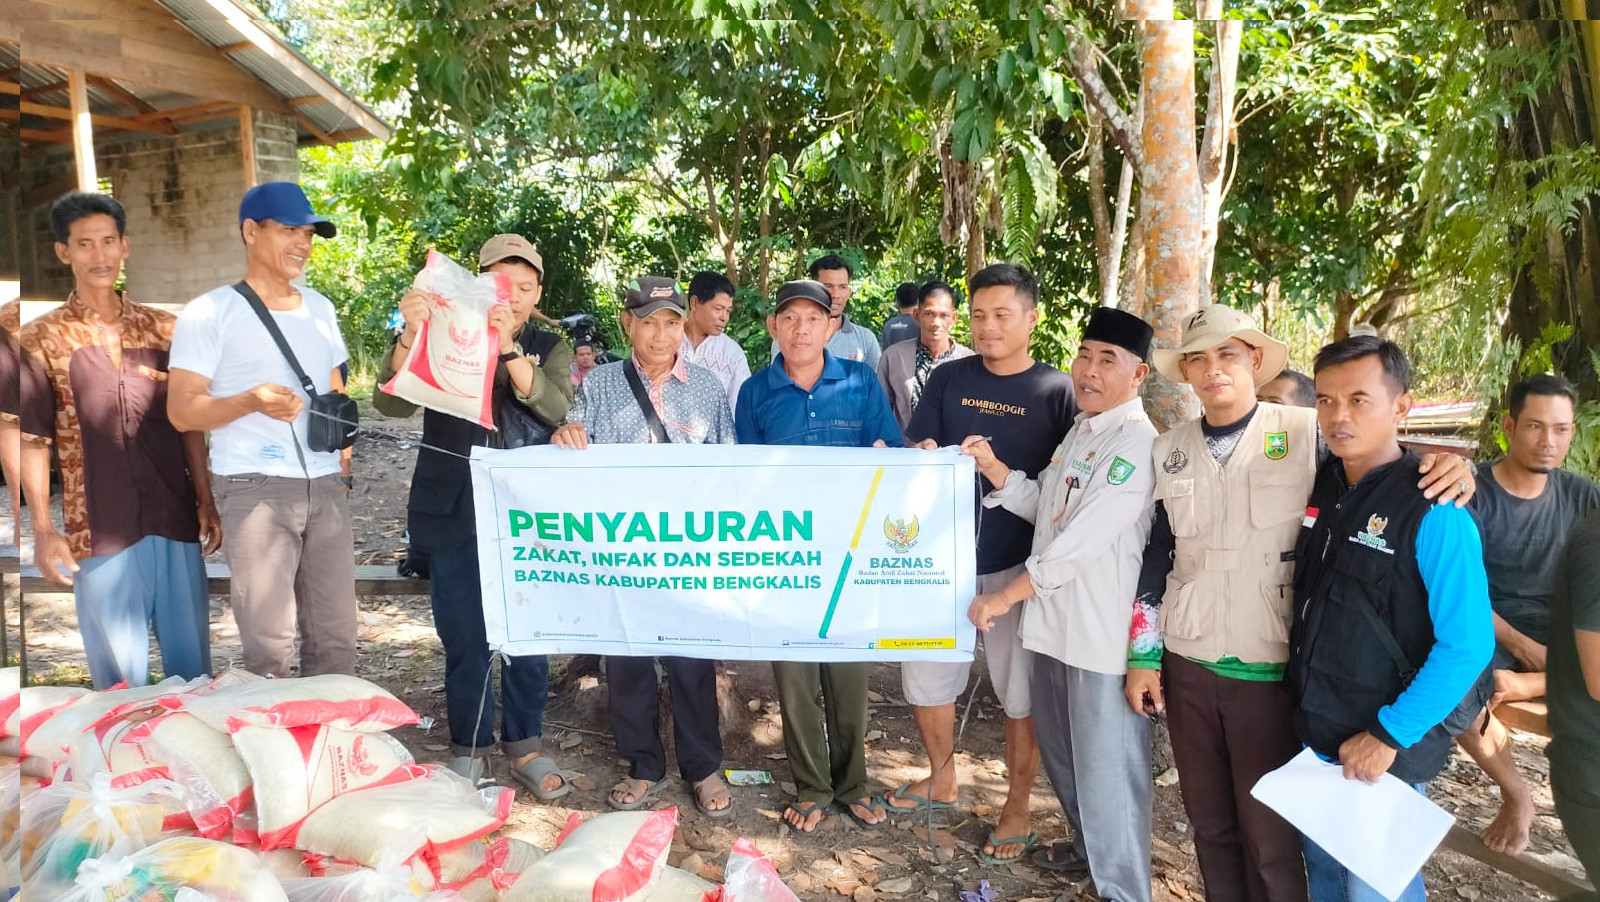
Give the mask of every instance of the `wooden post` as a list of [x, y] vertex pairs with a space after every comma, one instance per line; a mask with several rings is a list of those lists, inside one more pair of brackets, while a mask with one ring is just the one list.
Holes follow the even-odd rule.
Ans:
[[71, 127], [79, 191], [94, 192], [99, 191], [93, 142], [93, 126], [89, 106], [85, 74], [82, 69], [72, 68], [69, 72], [69, 89], [71, 113]]
[[253, 109], [248, 105], [241, 105], [238, 109], [241, 148], [246, 191], [257, 185], [257, 165], [253, 126]]

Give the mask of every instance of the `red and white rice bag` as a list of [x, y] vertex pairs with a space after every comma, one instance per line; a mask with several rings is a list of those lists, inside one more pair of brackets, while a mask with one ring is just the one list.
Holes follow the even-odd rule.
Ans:
[[301, 678], [257, 679], [224, 688], [165, 700], [164, 707], [188, 712], [215, 729], [233, 733], [247, 726], [287, 728], [316, 725], [357, 732], [382, 732], [398, 726], [414, 724], [418, 717], [408, 706], [374, 683], [351, 675], [327, 674]]
[[383, 733], [368, 733], [310, 725], [283, 729], [252, 726], [241, 727], [232, 734], [233, 745], [250, 773], [260, 847], [266, 849], [294, 846], [297, 831], [310, 814], [335, 797], [361, 789], [420, 778], [428, 773], [395, 738]]
[[20, 668], [14, 667], [0, 668], [0, 756], [20, 759], [20, 706], [21, 702], [20, 687]]
[[71, 778], [70, 772], [57, 775], [57, 771], [70, 764], [70, 748], [82, 735], [108, 716], [120, 716], [121, 712], [189, 693], [209, 682], [201, 678], [189, 682], [174, 676], [155, 685], [90, 692], [71, 693], [58, 690], [47, 692], [45, 687], [28, 687], [21, 691], [21, 750], [24, 761], [24, 774], [42, 779]]
[[231, 834], [235, 820], [250, 806], [253, 796], [251, 775], [228, 734], [214, 729], [185, 711], [172, 711], [141, 722], [128, 732], [123, 741], [138, 744], [151, 759], [165, 767], [168, 777], [184, 788], [185, 802], [194, 821], [196, 833], [206, 838], [225, 839]]
[[686, 871], [670, 866], [663, 868], [657, 881], [645, 891], [641, 897], [642, 902], [719, 902], [720, 897], [718, 887], [714, 884]]
[[472, 273], [436, 251], [430, 249], [424, 269], [416, 277], [412, 286], [430, 297], [429, 318], [422, 324], [398, 372], [381, 390], [427, 408], [457, 416], [494, 430], [492, 411], [492, 387], [498, 357], [499, 335], [488, 323], [489, 312], [496, 307], [510, 305], [511, 288], [509, 279], [502, 273]]
[[56, 898], [56, 902], [147, 902], [166, 898], [178, 902], [288, 902], [280, 882], [266, 869], [254, 853], [238, 847], [196, 837], [171, 838], [126, 855], [115, 849], [103, 856], [83, 862], [73, 888]]
[[583, 823], [578, 814], [572, 814], [554, 850], [527, 869], [501, 896], [501, 902], [642, 902], [662, 875], [675, 827], [677, 811], [676, 807], [650, 812], [619, 812], [603, 814]]
[[[405, 861], [424, 854], [437, 875], [440, 855], [501, 829], [510, 813], [515, 792], [498, 786], [478, 791], [471, 782], [443, 768], [426, 768], [425, 777], [341, 794], [317, 808], [301, 823], [296, 840], [297, 847], [335, 859], [376, 867], [389, 855]], [[421, 833], [408, 848], [395, 849], [393, 840], [413, 825], [421, 825]]]

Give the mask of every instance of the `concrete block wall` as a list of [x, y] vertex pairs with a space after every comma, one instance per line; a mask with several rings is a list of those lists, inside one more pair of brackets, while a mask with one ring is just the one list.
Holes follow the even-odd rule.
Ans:
[[[96, 170], [127, 211], [132, 250], [126, 269], [128, 292], [133, 299], [146, 304], [179, 305], [218, 286], [234, 282], [244, 274], [243, 246], [238, 232], [237, 209], [247, 185], [237, 120], [220, 122], [213, 128], [176, 135], [97, 142]], [[258, 181], [298, 180], [297, 137], [293, 119], [279, 114], [256, 111], [254, 126]], [[33, 279], [25, 278], [25, 295], [41, 299], [62, 299], [71, 288], [70, 273], [54, 260], [46, 204], [34, 211]], [[73, 162], [69, 151], [36, 161], [36, 169], [70, 171]]]

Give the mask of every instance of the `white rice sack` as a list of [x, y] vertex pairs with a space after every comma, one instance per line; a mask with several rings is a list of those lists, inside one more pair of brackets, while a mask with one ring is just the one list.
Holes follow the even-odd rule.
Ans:
[[257, 850], [257, 856], [264, 868], [280, 881], [312, 877], [313, 873], [304, 853], [298, 850], [289, 849], [266, 850]]
[[[435, 857], [500, 829], [510, 812], [515, 792], [498, 786], [478, 791], [471, 782], [442, 768], [428, 768], [423, 778], [341, 794], [314, 810], [300, 826], [296, 841], [297, 847], [338, 859], [376, 867], [387, 851], [407, 859], [426, 851]], [[389, 850], [385, 846], [410, 825], [421, 825], [424, 834], [411, 849]]]
[[527, 869], [501, 897], [504, 902], [641, 902], [663, 873], [678, 814], [675, 807], [652, 812], [618, 812], [603, 814], [581, 824], [574, 813], [554, 850]]
[[425, 777], [426, 769], [416, 764], [404, 746], [388, 734], [355, 732], [313, 725], [283, 729], [251, 726], [241, 727], [232, 734], [233, 743], [251, 776], [260, 846], [265, 850], [296, 845], [296, 833], [309, 814], [337, 796], [370, 787]]
[[232, 832], [236, 820], [252, 801], [252, 784], [249, 770], [227, 734], [212, 728], [189, 713], [176, 710], [142, 722], [129, 732], [127, 741], [139, 743], [145, 754], [166, 768], [169, 777], [184, 787], [186, 804], [198, 834], [207, 838], [224, 839]]
[[[47, 778], [54, 778], [57, 770], [69, 764], [69, 748], [84, 732], [92, 729], [105, 718], [121, 717], [148, 704], [163, 704], [204, 685], [207, 681], [201, 678], [188, 682], [174, 676], [155, 685], [83, 693], [63, 704], [61, 694], [46, 695], [25, 689], [22, 694], [22, 750], [24, 757], [38, 757], [48, 764]], [[61, 777], [72, 778], [70, 774], [62, 773]]]
[[641, 898], [643, 902], [717, 902], [718, 897], [716, 885], [684, 870], [668, 866], [662, 869], [660, 876], [656, 883], [644, 892]]
[[20, 667], [0, 668], [0, 755], [13, 758], [20, 758]]
[[110, 776], [102, 773], [89, 784], [58, 782], [39, 791], [22, 814], [21, 827], [26, 839], [22, 865], [22, 888], [30, 899], [51, 899], [71, 887], [83, 861], [109, 855], [112, 851], [133, 852], [177, 834], [164, 826], [172, 804], [179, 802], [180, 787], [166, 781], [151, 781], [130, 787], [115, 787]]
[[233, 733], [248, 726], [286, 728], [309, 726], [327, 726], [347, 731], [378, 732], [417, 722], [417, 716], [408, 706], [374, 683], [351, 675], [327, 674], [310, 677], [246, 681], [232, 686], [171, 700], [167, 708], [187, 711], [215, 729]]
[[56, 759], [43, 756], [30, 756], [26, 740], [41, 725], [68, 706], [89, 694], [89, 690], [76, 687], [52, 687], [27, 687], [18, 691], [18, 708], [7, 717], [7, 745], [15, 739], [16, 757], [25, 759], [33, 757], [37, 760], [24, 762], [23, 775], [46, 780], [50, 775], [50, 769]]
[[71, 890], [57, 897], [56, 902], [147, 902], [154, 899], [170, 899], [176, 902], [288, 902], [281, 885], [250, 850], [196, 837], [181, 837], [166, 840], [133, 853], [121, 854], [120, 849], [84, 863]]
[[487, 324], [491, 309], [510, 304], [511, 287], [508, 277], [499, 273], [473, 274], [436, 251], [430, 250], [424, 269], [416, 276], [412, 286], [430, 298], [429, 318], [423, 322], [398, 372], [381, 390], [427, 408], [457, 416], [493, 431], [492, 393], [499, 343], [497, 332]]

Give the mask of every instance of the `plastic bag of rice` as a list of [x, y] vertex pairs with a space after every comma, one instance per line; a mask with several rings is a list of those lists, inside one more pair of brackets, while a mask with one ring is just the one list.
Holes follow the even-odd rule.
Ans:
[[357, 732], [379, 732], [417, 722], [417, 715], [406, 705], [376, 684], [352, 675], [325, 674], [320, 676], [249, 681], [219, 690], [170, 699], [162, 704], [170, 709], [187, 711], [213, 728], [232, 733], [248, 726], [287, 728], [316, 725]]
[[17, 693], [18, 706], [6, 718], [7, 737], [3, 740], [7, 752], [16, 751], [11, 757], [23, 758], [22, 775], [38, 779], [48, 779], [55, 759], [28, 754], [23, 740], [52, 716], [82, 697], [89, 694], [89, 690], [75, 687], [25, 687]]
[[181, 837], [164, 840], [141, 850], [127, 852], [115, 847], [103, 856], [85, 861], [72, 888], [56, 898], [56, 902], [152, 902], [160, 899], [175, 902], [288, 902], [282, 887], [254, 853], [238, 847], [196, 837]]
[[132, 704], [142, 705], [160, 700], [174, 700], [209, 682], [202, 677], [190, 682], [173, 677], [154, 685], [83, 693], [62, 703], [62, 696], [58, 694], [46, 695], [25, 689], [22, 693], [21, 711], [22, 751], [24, 758], [39, 758], [45, 769], [42, 779], [73, 778], [70, 772], [56, 773], [70, 763], [69, 748], [82, 734], [116, 711], [118, 716]]
[[294, 846], [297, 831], [309, 815], [332, 798], [361, 789], [425, 777], [427, 769], [417, 764], [399, 741], [384, 733], [365, 733], [320, 726], [300, 726], [282, 729], [244, 725], [233, 733], [232, 741], [251, 776], [259, 842], [263, 850]]
[[14, 667], [0, 668], [0, 755], [12, 758], [20, 758], [20, 668]]
[[668, 866], [663, 868], [657, 882], [643, 892], [641, 898], [642, 902], [719, 902], [719, 891], [716, 885], [684, 870]]
[[739, 838], [730, 852], [725, 871], [725, 881], [722, 890], [722, 902], [799, 902], [798, 898], [784, 883], [769, 859], [745, 839]]
[[510, 305], [511, 287], [508, 277], [499, 273], [473, 274], [436, 251], [430, 249], [424, 269], [416, 276], [412, 287], [429, 297], [429, 318], [423, 322], [397, 374], [380, 390], [422, 406], [471, 421], [493, 431], [492, 394], [499, 343], [497, 331], [488, 325], [488, 315], [494, 307]]
[[619, 812], [602, 814], [585, 823], [573, 813], [554, 850], [523, 872], [518, 880], [501, 895], [502, 902], [642, 902], [662, 873], [675, 828], [677, 813], [676, 807], [652, 812]]
[[130, 787], [114, 787], [110, 775], [101, 774], [88, 784], [58, 782], [42, 790], [29, 801], [20, 823], [25, 838], [22, 861], [22, 888], [30, 899], [50, 899], [70, 888], [83, 862], [108, 854], [114, 847], [130, 853], [177, 834], [164, 826], [168, 812], [182, 790], [168, 781], [153, 780]]
[[21, 864], [21, 840], [20, 819], [23, 790], [20, 778], [20, 767], [14, 763], [0, 767], [0, 897], [8, 899], [14, 897], [20, 886]]
[[145, 754], [168, 771], [168, 777], [183, 786], [185, 802], [194, 821], [196, 833], [206, 838], [225, 839], [231, 834], [237, 818], [249, 807], [253, 797], [250, 773], [229, 736], [210, 727], [189, 713], [176, 710], [142, 721], [129, 730], [123, 741], [138, 744]]
[[385, 853], [387, 844], [409, 825], [421, 824], [425, 834], [412, 848], [399, 850], [404, 860], [425, 853], [437, 874], [437, 861], [442, 854], [500, 829], [509, 815], [515, 793], [509, 788], [493, 787], [478, 791], [471, 782], [442, 768], [427, 768], [423, 778], [350, 792], [334, 798], [313, 811], [298, 828], [296, 847], [338, 859], [375, 867]]

